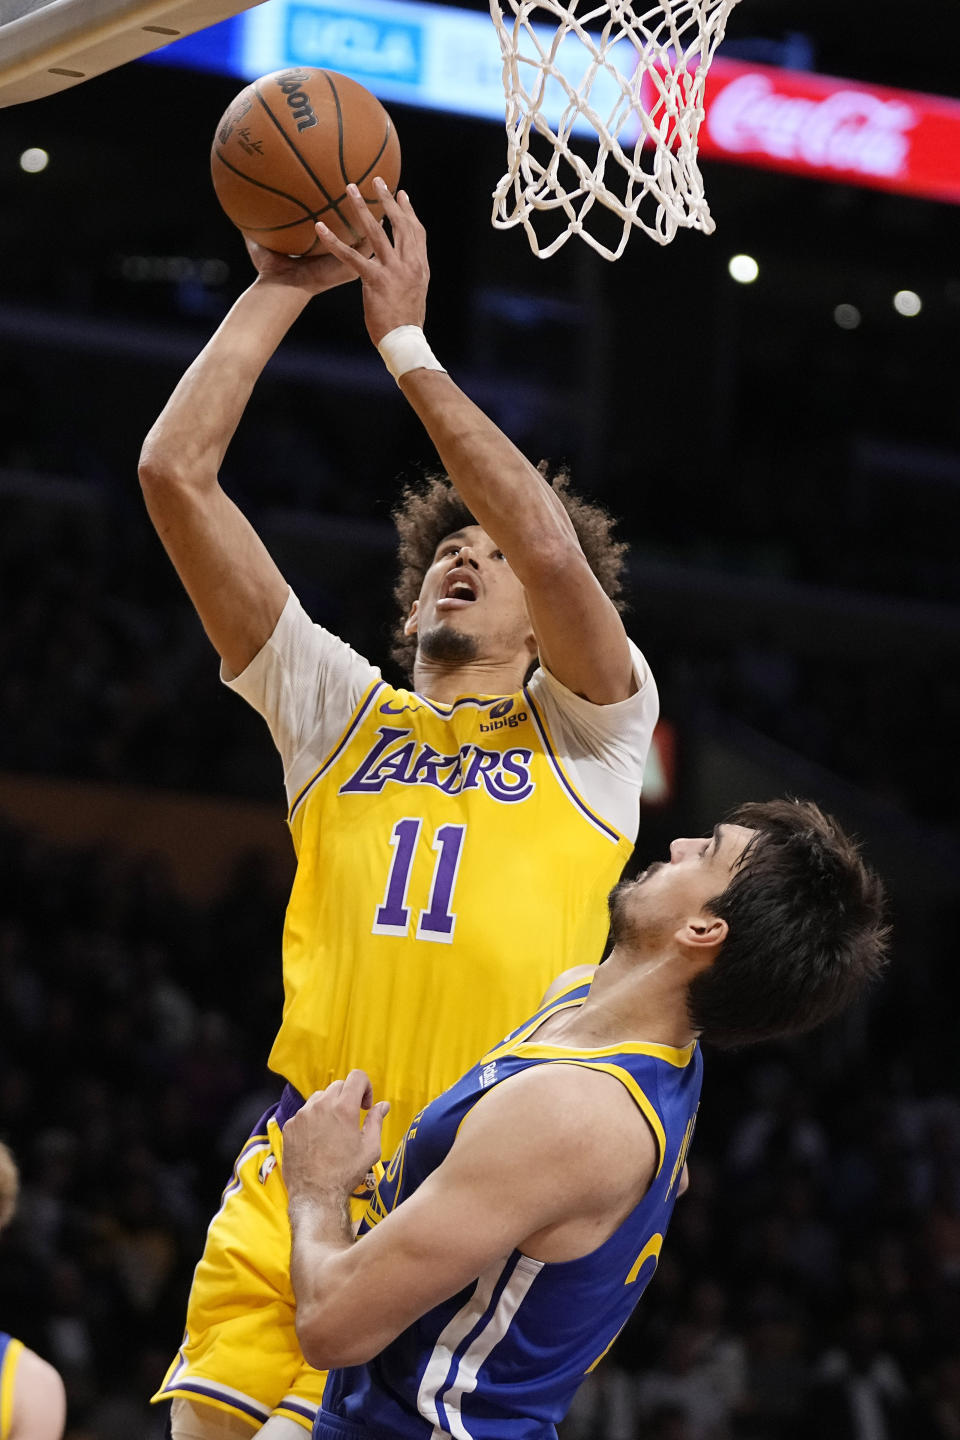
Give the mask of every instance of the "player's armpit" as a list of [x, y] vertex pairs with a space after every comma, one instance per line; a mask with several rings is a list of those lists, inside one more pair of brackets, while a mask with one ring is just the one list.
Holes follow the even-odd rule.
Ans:
[[623, 1087], [610, 1076], [568, 1065], [545, 1065], [526, 1071], [489, 1091], [466, 1117], [448, 1157], [406, 1201], [325, 1268], [320, 1304], [312, 1308], [309, 1325], [297, 1329], [307, 1362], [319, 1368], [337, 1368], [368, 1362], [423, 1314], [476, 1282], [478, 1277], [519, 1249], [545, 1261], [570, 1259], [595, 1249], [633, 1208], [648, 1184], [657, 1159], [654, 1139]]

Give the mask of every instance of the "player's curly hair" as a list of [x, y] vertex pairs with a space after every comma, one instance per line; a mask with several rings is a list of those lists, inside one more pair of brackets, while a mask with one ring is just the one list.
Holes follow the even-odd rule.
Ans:
[[727, 921], [729, 932], [712, 964], [693, 979], [687, 994], [692, 1025], [707, 1040], [723, 1048], [803, 1032], [841, 1013], [886, 967], [889, 930], [885, 922], [885, 894], [881, 880], [864, 862], [857, 845], [834, 820], [811, 801], [783, 799], [741, 806], [728, 820], [756, 831], [723, 893], [707, 903], [709, 912]]
[[15, 1211], [19, 1192], [19, 1176], [17, 1166], [12, 1154], [7, 1146], [0, 1141], [0, 1231], [8, 1224]]
[[[403, 628], [412, 604], [418, 598], [426, 572], [432, 564], [438, 544], [448, 535], [477, 522], [443, 472], [429, 472], [419, 481], [405, 487], [392, 516], [399, 538], [398, 575], [393, 594], [400, 612], [394, 632], [391, 656], [411, 678], [417, 647], [416, 637], [404, 635]], [[547, 461], [542, 461], [538, 468], [566, 510], [589, 565], [603, 589], [619, 611], [626, 609], [623, 584], [627, 544], [614, 536], [615, 519], [601, 506], [583, 499], [570, 489], [570, 474], [564, 466], [551, 471]]]

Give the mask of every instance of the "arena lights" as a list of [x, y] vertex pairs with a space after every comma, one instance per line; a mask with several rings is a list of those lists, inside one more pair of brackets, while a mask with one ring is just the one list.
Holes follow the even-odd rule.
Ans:
[[856, 329], [860, 326], [862, 319], [861, 312], [854, 304], [842, 303], [836, 306], [833, 313], [834, 320], [839, 328], [849, 331]]
[[38, 147], [32, 147], [23, 151], [19, 158], [20, 168], [25, 172], [31, 174], [39, 173], [46, 169], [49, 163], [49, 155], [47, 151]]
[[916, 292], [908, 289], [897, 291], [893, 298], [893, 306], [900, 315], [910, 318], [919, 315], [922, 309], [922, 300]]
[[744, 254], [739, 254], [732, 256], [728, 264], [728, 272], [737, 283], [745, 285], [754, 283], [759, 275], [759, 264], [752, 256]]

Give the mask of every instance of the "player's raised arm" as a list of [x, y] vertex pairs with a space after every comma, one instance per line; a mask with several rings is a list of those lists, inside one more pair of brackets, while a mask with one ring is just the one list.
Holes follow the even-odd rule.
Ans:
[[523, 585], [541, 660], [565, 686], [595, 703], [610, 704], [627, 698], [635, 688], [629, 647], [620, 617], [590, 568], [564, 508], [538, 471], [435, 362], [422, 336], [429, 274], [424, 230], [403, 190], [394, 201], [383, 185], [379, 192], [392, 229], [393, 241], [368, 215], [356, 193], [351, 195], [356, 227], [366, 233], [375, 254], [369, 258], [355, 254], [319, 225], [318, 232], [331, 251], [361, 275], [367, 328], [377, 347], [390, 335], [384, 354], [405, 395], [429, 433], [449, 477], [481, 527], [495, 540]]
[[[291, 1273], [297, 1304], [297, 1332], [306, 1360], [321, 1369], [366, 1363], [416, 1320], [521, 1248], [536, 1260], [563, 1261], [593, 1251], [639, 1201], [654, 1173], [656, 1143], [618, 1080], [583, 1068], [553, 1066], [527, 1072], [490, 1091], [467, 1116], [447, 1157], [414, 1193], [356, 1242], [350, 1228], [345, 1196], [363, 1175], [372, 1155], [356, 1125], [363, 1073], [314, 1098], [285, 1126], [283, 1170], [288, 1189], [293, 1238]], [[578, 1153], [570, 1155], [571, 1117], [580, 1113]]]
[[219, 468], [256, 382], [278, 344], [314, 294], [356, 277], [332, 256], [292, 260], [249, 245], [259, 272], [257, 280], [242, 294], [208, 344], [186, 372], [144, 442], [138, 473], [150, 517], [217, 651], [233, 673], [241, 673], [271, 635], [286, 601], [287, 584], [251, 525], [218, 484]]

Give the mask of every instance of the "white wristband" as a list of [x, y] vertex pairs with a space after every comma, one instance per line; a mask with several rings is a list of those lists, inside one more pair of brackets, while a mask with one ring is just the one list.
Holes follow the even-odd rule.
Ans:
[[409, 371], [421, 368], [447, 373], [432, 352], [421, 328], [414, 325], [403, 325], [395, 328], [382, 337], [377, 348], [389, 371], [396, 381]]

